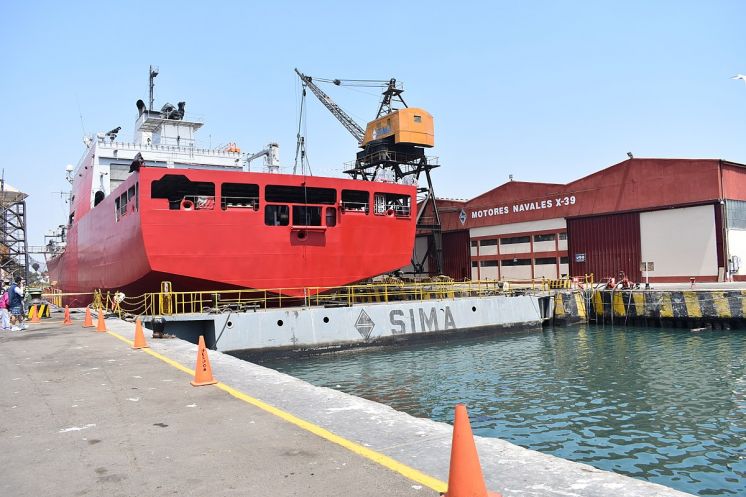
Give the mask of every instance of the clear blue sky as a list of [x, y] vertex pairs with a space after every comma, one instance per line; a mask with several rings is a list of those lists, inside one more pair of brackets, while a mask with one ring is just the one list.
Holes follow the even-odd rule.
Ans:
[[[245, 151], [257, 151], [270, 141], [279, 141], [283, 165], [293, 163], [300, 88], [293, 67], [317, 77], [364, 79], [396, 78], [404, 83], [408, 105], [427, 108], [436, 118], [436, 154], [444, 166], [434, 172], [436, 194], [447, 198], [471, 198], [504, 182], [511, 173], [517, 180], [567, 182], [625, 159], [629, 150], [639, 157], [693, 157], [720, 158], [746, 163], [746, 83], [729, 79], [737, 73], [746, 73], [746, 1], [682, 1], [568, 2], [527, 0], [520, 2], [291, 2], [3, 2], [0, 8], [0, 49], [2, 54], [0, 146], [6, 181], [28, 193], [30, 242], [41, 245], [45, 231], [65, 221], [67, 209], [58, 192], [65, 190], [64, 167], [77, 162], [84, 149], [81, 136], [122, 126], [122, 137], [132, 137], [137, 98], [147, 99], [147, 65], [158, 65], [156, 105], [186, 99], [188, 112], [204, 118], [206, 124], [198, 136], [203, 145], [235, 141]], [[353, 159], [357, 146], [344, 128], [310, 95], [307, 124], [308, 154], [314, 174], [340, 171], [342, 163]], [[374, 117], [379, 99], [373, 92], [331, 87], [328, 93], [362, 125]]]

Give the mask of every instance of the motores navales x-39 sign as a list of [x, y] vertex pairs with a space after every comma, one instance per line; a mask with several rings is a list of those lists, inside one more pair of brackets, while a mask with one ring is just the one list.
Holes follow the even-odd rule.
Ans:
[[540, 200], [515, 203], [511, 205], [506, 205], [482, 209], [472, 210], [470, 217], [472, 220], [486, 217], [507, 215], [512, 213], [516, 214], [531, 211], [557, 208], [576, 204], [576, 198], [573, 194], [569, 196], [565, 196]]

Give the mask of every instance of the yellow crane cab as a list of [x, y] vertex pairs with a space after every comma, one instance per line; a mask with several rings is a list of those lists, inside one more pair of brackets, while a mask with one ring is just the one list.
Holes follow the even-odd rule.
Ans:
[[421, 108], [410, 107], [397, 110], [372, 121], [367, 124], [363, 141], [360, 146], [364, 148], [370, 143], [392, 137], [395, 144], [406, 144], [430, 148], [434, 146], [434, 128], [432, 114]]

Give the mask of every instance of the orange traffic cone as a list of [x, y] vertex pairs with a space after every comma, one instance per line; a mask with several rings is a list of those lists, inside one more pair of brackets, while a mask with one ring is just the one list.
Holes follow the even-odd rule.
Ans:
[[132, 349], [136, 349], [147, 348], [149, 347], [146, 342], [140, 318], [136, 318], [136, 325], [134, 341]]
[[105, 332], [107, 331], [104, 319], [103, 311], [99, 308], [98, 314], [98, 318], [96, 331], [99, 332]]
[[39, 313], [37, 311], [37, 307], [38, 306], [34, 305], [31, 307], [30, 316], [30, 322], [33, 323], [39, 323], [40, 321]]
[[449, 475], [446, 497], [501, 497], [498, 493], [487, 492], [466, 408], [463, 404], [458, 404], [455, 409], [455, 414]]
[[190, 382], [194, 386], [199, 386], [215, 384], [217, 381], [213, 377], [207, 351], [205, 346], [204, 337], [200, 334], [198, 345], [197, 362], [196, 360], [194, 380]]
[[91, 312], [89, 307], [86, 307], [86, 312], [84, 320], [83, 327], [89, 328], [94, 326], [92, 320]]
[[65, 308], [64, 319], [63, 324], [66, 325], [72, 325], [72, 322], [70, 314], [69, 306], [66, 305]]

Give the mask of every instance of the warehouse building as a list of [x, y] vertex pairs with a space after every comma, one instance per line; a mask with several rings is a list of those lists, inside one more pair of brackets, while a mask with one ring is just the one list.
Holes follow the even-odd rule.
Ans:
[[[714, 159], [643, 159], [633, 158], [567, 184], [510, 181], [468, 201], [438, 201], [443, 230], [444, 273], [455, 278], [522, 280], [545, 277], [552, 279], [593, 273], [597, 280], [623, 274], [633, 281], [670, 282], [746, 280], [746, 244], [746, 165]], [[428, 250], [426, 239], [420, 238], [417, 245], [419, 251]]]

